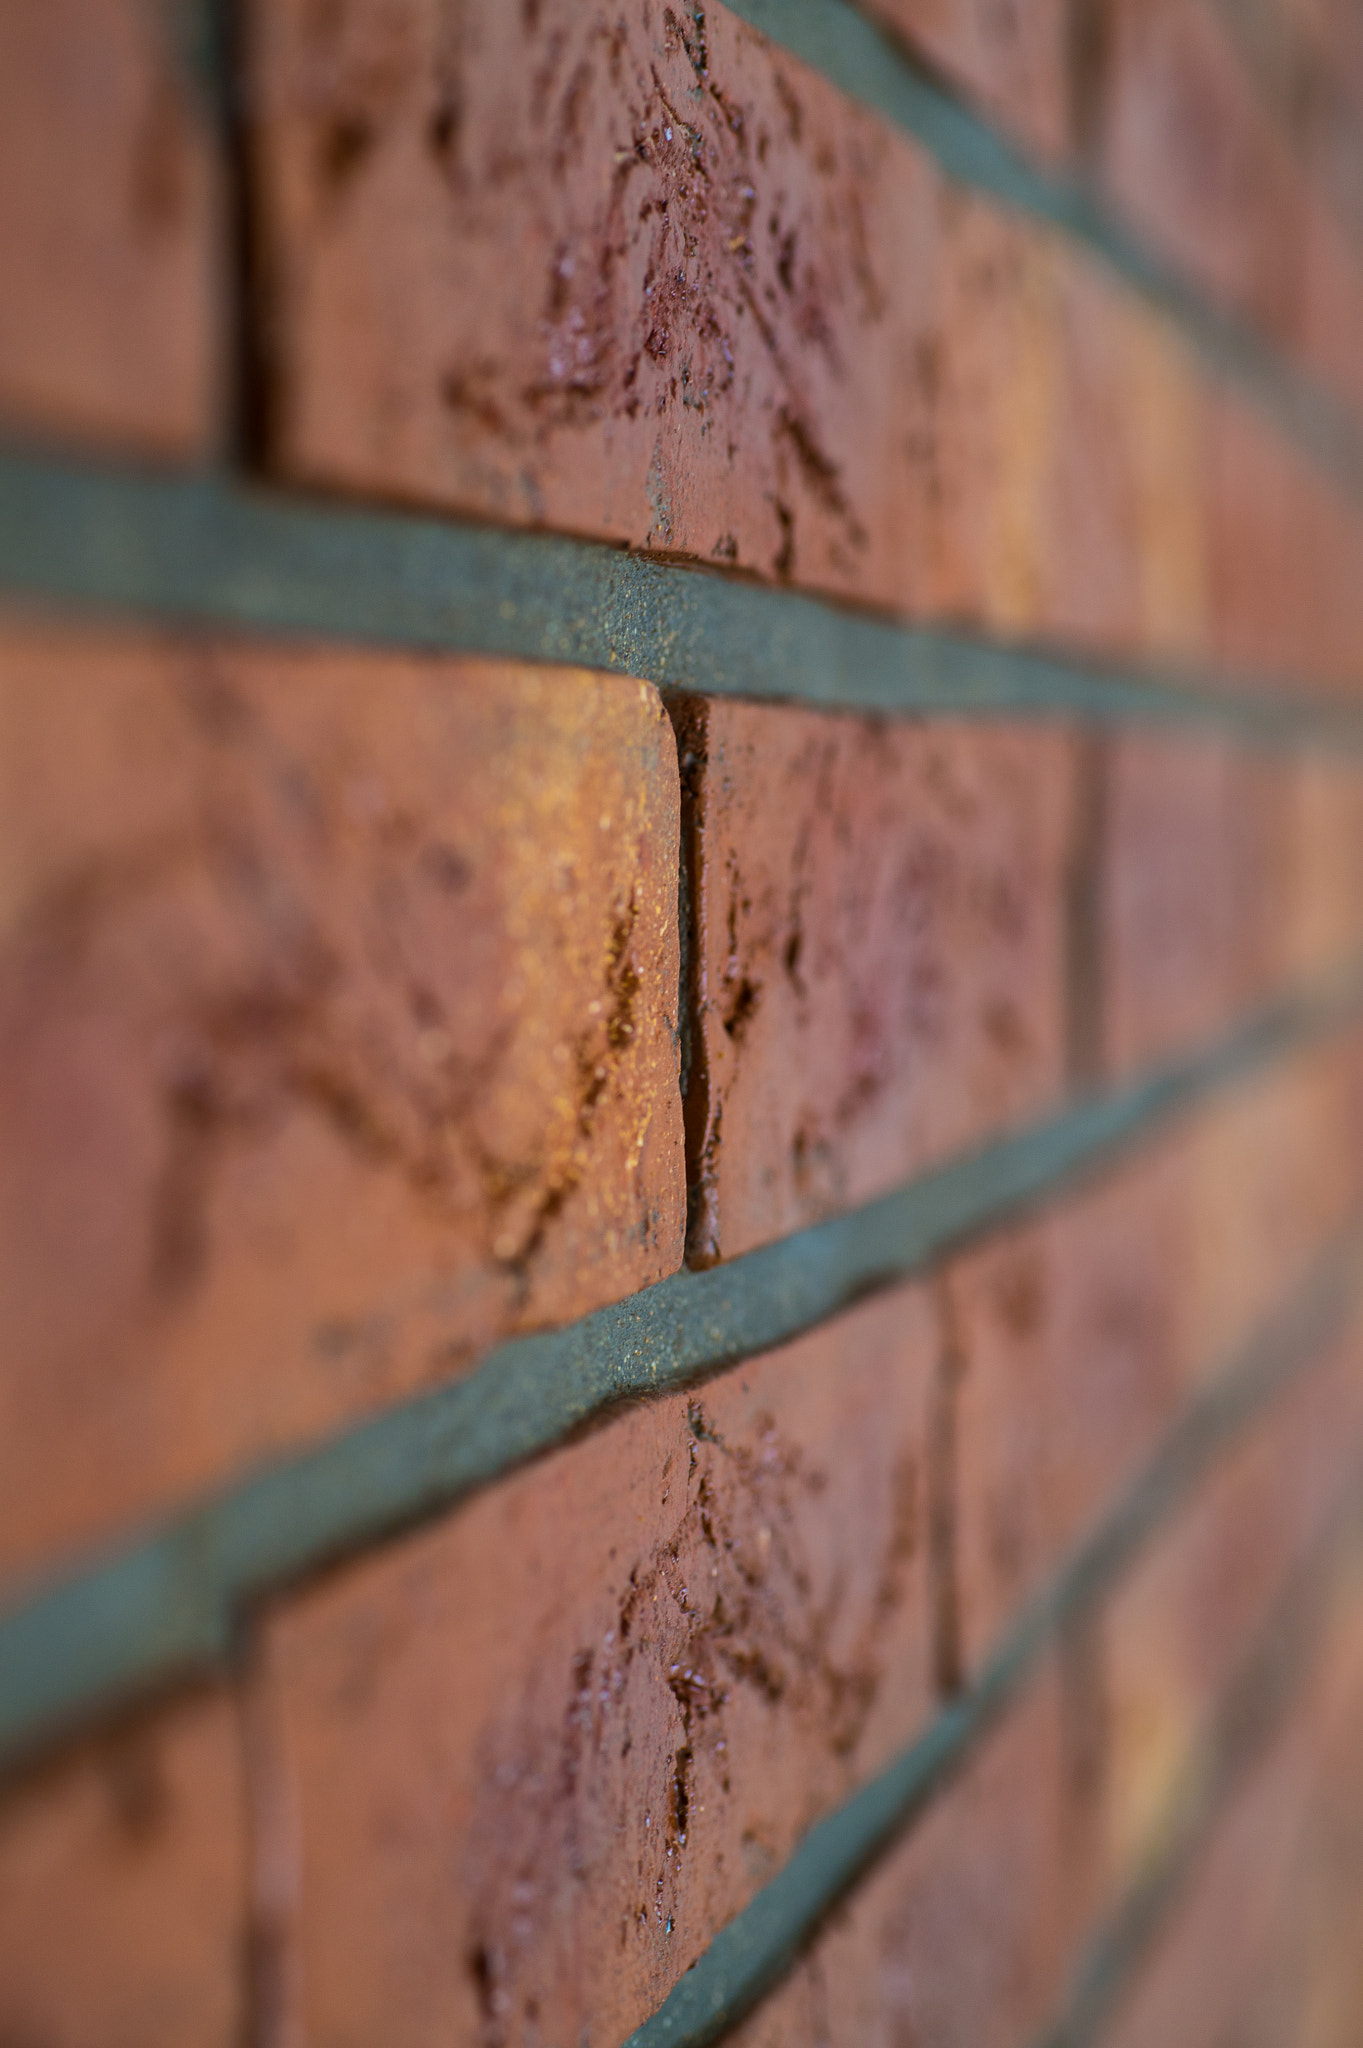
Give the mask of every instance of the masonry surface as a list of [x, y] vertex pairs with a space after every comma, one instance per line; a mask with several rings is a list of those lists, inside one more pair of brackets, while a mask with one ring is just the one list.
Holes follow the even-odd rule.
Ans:
[[[0, 1869], [0, 2048], [676, 2048], [1031, 2048], [1036, 2042], [1345, 2047], [1363, 2034], [1363, 1302], [1363, 665], [1363, 35], [1347, 0], [788, 1], [599, 0], [24, 0], [0, 12], [0, 1711]], [[552, 617], [536, 652], [513, 653], [524, 592], [483, 645], [452, 592], [405, 644], [305, 548], [261, 571], [194, 528], [147, 563], [130, 519], [73, 548], [61, 605], [32, 586], [4, 493], [25, 462], [130, 491], [198, 477], [248, 507], [480, 533], [495, 555], [531, 529], [655, 561], [673, 601], [754, 586], [824, 632], [898, 626], [910, 684], [944, 629], [965, 652], [960, 701], [910, 712], [845, 669], [830, 712], [794, 674], [690, 680], [668, 646], [637, 675], [555, 661], [583, 622]], [[898, 1191], [947, 1205], [958, 1168], [977, 1217], [837, 1274]], [[839, 82], [837, 44], [866, 34], [896, 92], [872, 107]], [[1036, 673], [1038, 654], [1093, 682], [1128, 692], [1100, 721]], [[687, 1374], [664, 1373], [656, 1317], [703, 1300]], [[1033, 691], [1003, 710], [969, 700], [971, 647]], [[1070, 1173], [1065, 1134], [1111, 1099], [1123, 1113]], [[1010, 151], [1071, 208], [999, 196]], [[422, 1451], [406, 1493], [384, 1426], [406, 1416]], [[212, 598], [185, 603], [183, 565], [212, 544]], [[477, 1486], [429, 1477], [477, 1434]], [[45, 1659], [79, 1677], [34, 1714]]]

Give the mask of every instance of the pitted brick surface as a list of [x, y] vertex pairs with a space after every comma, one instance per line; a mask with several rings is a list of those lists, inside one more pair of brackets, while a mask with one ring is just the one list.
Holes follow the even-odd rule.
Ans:
[[1057, 1102], [1064, 1090], [1065, 870], [1070, 851], [1073, 756], [1069, 736], [1037, 729], [925, 728], [718, 702], [677, 712], [691, 833], [696, 1037], [689, 1064], [688, 1137], [693, 1193], [691, 1257], [699, 1263], [730, 1256], [882, 1191], [934, 1160]]
[[295, 1758], [302, 1845], [297, 1942], [309, 2037], [339, 2042], [534, 2044], [544, 2039], [619, 2038], [644, 2018], [715, 1933], [782, 1863], [804, 1829], [919, 1727], [929, 1708], [925, 1619], [927, 1397], [936, 1345], [931, 1313], [911, 1289], [859, 1309], [823, 1331], [685, 1397], [650, 1406], [509, 1482], [456, 1519], [298, 1602], [272, 1628], [270, 1653], [285, 1749]]

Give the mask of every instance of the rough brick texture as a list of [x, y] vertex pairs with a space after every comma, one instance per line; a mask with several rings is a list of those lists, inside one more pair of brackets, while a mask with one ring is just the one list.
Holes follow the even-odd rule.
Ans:
[[3, 942], [4, 1437], [20, 1454], [0, 1496], [0, 1554], [9, 1573], [464, 1366], [499, 1333], [576, 1315], [675, 1269], [682, 1252], [684, 1193], [677, 1041], [677, 775], [672, 731], [654, 690], [629, 680], [472, 662], [237, 648], [9, 624], [3, 641]]
[[686, 1398], [664, 1401], [511, 1482], [455, 1520], [290, 1609], [272, 1628], [269, 1654], [285, 1745], [296, 1765], [301, 1845], [296, 1934], [308, 2040], [535, 2043], [545, 2037], [619, 2039], [646, 2014], [817, 1817], [922, 1722], [927, 1710], [925, 1468], [935, 1335], [928, 1302], [915, 1290], [891, 1296]]
[[[1353, 964], [1363, 938], [1363, 766], [1312, 707], [1361, 708], [1363, 498], [1269, 399], [1091, 244], [950, 179], [927, 150], [722, 9], [678, 0], [0, 0], [0, 434], [97, 462], [220, 464], [222, 521], [188, 520], [165, 557], [111, 519], [47, 583], [148, 605], [138, 622], [25, 609], [27, 464], [0, 458], [0, 2048], [619, 2048], [830, 1813], [955, 1710], [1208, 1388], [1343, 1237], [1363, 1198], [1363, 1024], [1262, 1047], [1263, 1061], [914, 1269], [866, 1270], [856, 1206], [983, 1149], [966, 1182], [996, 1199], [1000, 1135], [1032, 1127], [1011, 1162], [1061, 1157], [1083, 1099], [1228, 1041], [1263, 1004]], [[1363, 1622], [1357, 1560], [1331, 1585], [1319, 1665], [1269, 1741], [1245, 1663], [1363, 1454], [1360, 1308], [1114, 1570], [1008, 1668], [1017, 1686], [735, 2036], [748, 2048], [1020, 2048], [1048, 2038], [1084, 1954], [1192, 1817], [1195, 1854], [1113, 2023], [1122, 2048], [1344, 2048], [1363, 2034]], [[1299, 371], [1363, 414], [1363, 47], [1349, 0], [863, 0], [908, 53]], [[746, 577], [790, 626], [793, 592], [1070, 661], [1228, 693], [1216, 725], [1039, 713], [874, 717], [783, 702], [688, 694], [684, 630], [649, 680], [348, 640], [349, 590], [316, 643], [269, 641], [258, 622], [330, 572], [304, 497], [322, 504], [473, 519], [525, 576], [524, 527], [664, 556], [670, 620]], [[129, 1701], [92, 1689], [10, 1769], [12, 1645], [77, 1675], [103, 1639], [66, 1595], [11, 1624], [32, 1593], [199, 1499], [410, 1402], [414, 1489], [445, 1450], [507, 1458], [474, 1498], [308, 1552], [318, 1497], [286, 1471], [211, 1672], [157, 1666], [181, 1624], [136, 1574], [116, 1652], [161, 1687]], [[514, 1336], [627, 1305], [550, 1351], [579, 1415], [613, 1371], [618, 1401], [548, 1447], [531, 1352], [489, 1370], [468, 1439], [426, 1405]], [[237, 554], [244, 523], [291, 503], [302, 540], [261, 575]], [[658, 1393], [658, 1319], [681, 1302], [696, 1380]], [[173, 1553], [189, 1595], [216, 1588], [215, 1524], [189, 1523]], [[1307, 715], [1290, 737], [1242, 718], [1242, 689], [1282, 689]], [[502, 620], [569, 644], [550, 584]], [[451, 592], [451, 641], [481, 614]]]
[[224, 328], [221, 254], [223, 198], [206, 89], [193, 75], [189, 11], [132, 0], [15, 0], [0, 17], [0, 263], [6, 305], [0, 316], [0, 417], [7, 425], [160, 454], [183, 455], [206, 449], [218, 428], [215, 413], [230, 343]]
[[1074, 633], [1084, 644], [1202, 658], [1229, 641], [1241, 666], [1353, 682], [1358, 577], [1331, 568], [1318, 534], [1299, 546], [1310, 587], [1277, 570], [1267, 586], [1296, 633], [1291, 659], [1237, 629], [1236, 591], [1218, 570], [1221, 520], [1234, 516], [1238, 556], [1256, 535], [1318, 523], [1351, 556], [1359, 543], [1356, 513], [1298, 473], [1280, 433], [1264, 429], [1280, 474], [1269, 492], [1219, 499], [1220, 412], [1244, 413], [1116, 278], [1055, 236], [947, 184], [929, 158], [716, 8], [703, 17], [637, 0], [621, 16], [556, 0], [528, 15], [486, 4], [449, 19], [430, 0], [318, 10], [295, 1], [257, 11], [256, 66], [269, 453], [287, 474], [628, 541], [927, 614], [970, 617], [1009, 631]]
[[1066, 883], [1072, 832], [1073, 747], [1068, 736], [1043, 731], [891, 724], [719, 702], [685, 707], [678, 724], [690, 830], [694, 1025], [687, 1110], [692, 1195], [691, 1256], [698, 1263], [734, 1254], [882, 1191], [938, 1158], [1052, 1106], [1063, 1096], [1066, 1053]]

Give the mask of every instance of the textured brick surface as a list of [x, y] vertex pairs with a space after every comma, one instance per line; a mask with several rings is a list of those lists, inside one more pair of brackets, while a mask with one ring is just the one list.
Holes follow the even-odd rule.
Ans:
[[926, 1409], [936, 1337], [924, 1300], [912, 1290], [861, 1309], [821, 1334], [736, 1371], [691, 1398], [663, 1401], [510, 1482], [457, 1519], [303, 1600], [275, 1624], [270, 1651], [286, 1746], [296, 1770], [302, 1846], [298, 1939], [309, 2037], [339, 2044], [457, 2042], [617, 2039], [648, 2012], [716, 1930], [779, 1865], [809, 1823], [919, 1724], [927, 1709], [924, 1530]]
[[744, 2048], [818, 2048], [823, 2042], [856, 2042], [860, 2048], [894, 2048], [922, 2042], [936, 2048], [1014, 2048], [1031, 2038], [1052, 2007], [1089, 1900], [1093, 1865], [1090, 1789], [1069, 1738], [1064, 1690], [1049, 1670], [977, 1752], [960, 1782], [941, 1795], [906, 1840], [842, 1910], [779, 1992], [732, 2038]]
[[138, 1720], [0, 1794], [0, 2040], [45, 2048], [181, 2048], [190, 2041], [208, 2048], [237, 2048], [244, 2028], [247, 1853], [238, 1726], [231, 1700], [211, 1695]]
[[289, 472], [514, 520], [549, 523], [925, 612], [1181, 655], [1199, 653], [1207, 635], [1204, 379], [1169, 335], [1107, 272], [1048, 234], [946, 185], [925, 156], [722, 12], [692, 17], [639, 0], [621, 17], [555, 0], [529, 18], [484, 5], [447, 22], [430, 0], [406, 0], [381, 14], [352, 4], [319, 13], [293, 1], [258, 13], [257, 60], [274, 462]]
[[151, 1508], [268, 1450], [356, 1416], [388, 1397], [457, 1371], [498, 1332], [575, 1315], [676, 1268], [685, 1227], [681, 1117], [677, 1080], [677, 784], [673, 735], [655, 692], [638, 682], [483, 663], [193, 645], [9, 626], [0, 673], [6, 793], [0, 875], [5, 1344], [3, 1436], [16, 1456], [0, 1498], [0, 1550], [9, 1569]]
[[877, 1193], [938, 1157], [1056, 1103], [1063, 1092], [1065, 1049], [1065, 873], [1071, 850], [1073, 752], [1069, 737], [1044, 730], [898, 725], [719, 702], [678, 714], [691, 833], [695, 1016], [687, 1116], [694, 1207], [691, 1255], [700, 1262], [731, 1255]]
[[5, 303], [0, 313], [0, 414], [12, 425], [162, 453], [185, 454], [204, 447], [212, 437], [220, 365], [226, 350], [220, 291], [221, 198], [209, 107], [191, 72], [191, 27], [184, 10], [147, 5], [145, 0], [14, 0], [0, 12], [0, 263]]

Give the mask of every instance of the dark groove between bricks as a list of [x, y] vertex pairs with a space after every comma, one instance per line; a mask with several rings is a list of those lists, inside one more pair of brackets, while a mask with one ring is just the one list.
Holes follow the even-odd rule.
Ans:
[[1363, 499], [1363, 433], [1345, 406], [1311, 377], [1291, 366], [1239, 319], [1210, 302], [1179, 270], [1166, 263], [1116, 220], [1083, 182], [1030, 160], [961, 101], [893, 36], [847, 0], [727, 0], [729, 9], [844, 92], [916, 139], [951, 177], [1068, 234], [1089, 248], [1180, 327], [1215, 371], [1242, 386], [1320, 467], [1357, 499]]
[[859, 1208], [707, 1271], [685, 1271], [558, 1331], [511, 1341], [492, 1352], [474, 1373], [259, 1471], [0, 1614], [0, 1764], [12, 1763], [92, 1718], [224, 1661], [251, 1604], [341, 1557], [365, 1549], [443, 1511], [626, 1403], [685, 1388], [823, 1322], [868, 1295], [922, 1272], [939, 1256], [1055, 1193], [1207, 1097], [1359, 1019], [1363, 1012], [1363, 957], [1271, 1003], [1212, 1046], [956, 1159]]
[[811, 1830], [782, 1870], [715, 1939], [655, 2012], [627, 2041], [624, 2048], [710, 2048], [783, 1979], [828, 1914], [952, 1779], [1061, 1633], [1094, 1607], [1164, 1521], [1185, 1501], [1221, 1453], [1261, 1415], [1273, 1398], [1323, 1357], [1356, 1309], [1363, 1278], [1363, 1219], [1359, 1219], [1174, 1426], [1129, 1490], [1030, 1605], [976, 1678], [883, 1772]]
[[1363, 753], [1363, 710], [1313, 700], [1290, 688], [1076, 660], [1054, 652], [901, 623], [821, 599], [635, 554], [609, 545], [306, 498], [212, 476], [174, 476], [74, 461], [11, 447], [0, 451], [0, 591], [91, 611], [133, 615], [162, 625], [251, 631], [428, 651], [465, 652], [578, 665], [638, 676], [665, 688], [876, 714], [1037, 717], [1220, 730], [1251, 744]]
[[1223, 1692], [1170, 1805], [1170, 1829], [1152, 1861], [1135, 1880], [1082, 1956], [1060, 2013], [1032, 2048], [1092, 2048], [1123, 1996], [1130, 1989], [1213, 1836], [1227, 1806], [1281, 1726], [1309, 1678], [1329, 1620], [1329, 1598], [1340, 1562], [1360, 1543], [1363, 1474], [1356, 1472], [1320, 1535], [1273, 1606], [1256, 1639]]

